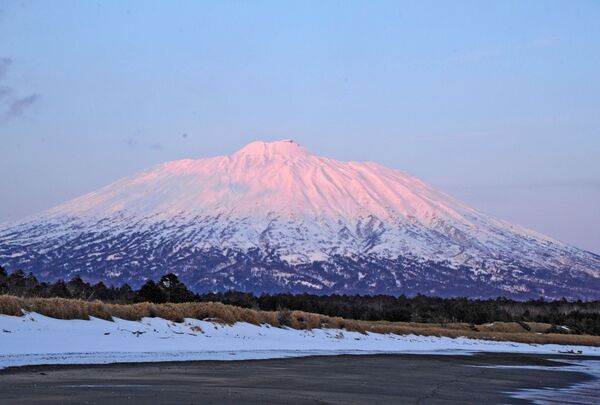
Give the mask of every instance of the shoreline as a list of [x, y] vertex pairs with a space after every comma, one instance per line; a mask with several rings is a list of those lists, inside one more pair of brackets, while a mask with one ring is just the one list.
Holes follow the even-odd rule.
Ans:
[[84, 365], [37, 365], [14, 367], [0, 370], [0, 399], [17, 403], [17, 399], [26, 402], [44, 398], [61, 403], [78, 402], [95, 399], [119, 403], [119, 398], [129, 398], [128, 403], [142, 403], [154, 399], [164, 403], [232, 403], [242, 401], [247, 403], [274, 402], [303, 403], [311, 401], [365, 403], [375, 400], [382, 403], [404, 402], [415, 403], [424, 400], [428, 402], [460, 403], [476, 397], [481, 403], [528, 403], [525, 393], [538, 391], [561, 392], [581, 384], [600, 383], [594, 376], [578, 371], [571, 370], [569, 361], [592, 361], [600, 364], [600, 356], [545, 355], [504, 353], [475, 353], [471, 355], [398, 354], [315, 356], [254, 360], [162, 362], [156, 363], [124, 363]]
[[392, 357], [405, 358], [417, 357], [431, 359], [447, 358], [466, 363], [476, 363], [482, 359], [499, 361], [493, 365], [508, 369], [512, 367], [523, 367], [522, 361], [528, 362], [526, 366], [537, 367], [546, 367], [559, 369], [572, 366], [570, 362], [581, 361], [600, 361], [600, 356], [571, 354], [547, 354], [525, 353], [495, 352], [468, 352], [451, 354], [427, 352], [428, 353], [366, 353], [312, 354], [284, 357], [239, 359], [227, 360], [193, 360], [116, 362], [106, 363], [96, 363], [34, 364], [11, 366], [0, 368], [0, 375], [15, 374], [22, 372], [52, 371], [86, 369], [105, 369], [125, 367], [142, 367], [146, 366], [165, 367], [174, 367], [182, 365], [213, 365], [225, 363], [259, 363], [279, 360], [320, 359], [342, 358], [346, 359], [361, 358], [388, 358]]

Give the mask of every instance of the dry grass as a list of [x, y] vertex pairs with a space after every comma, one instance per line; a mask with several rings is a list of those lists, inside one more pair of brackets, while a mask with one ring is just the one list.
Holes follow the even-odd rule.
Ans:
[[185, 318], [197, 319], [229, 324], [241, 321], [257, 325], [265, 324], [276, 327], [290, 327], [296, 329], [332, 328], [364, 333], [368, 332], [404, 335], [411, 334], [427, 336], [465, 337], [489, 340], [544, 344], [549, 343], [577, 345], [600, 346], [600, 336], [547, 333], [553, 325], [537, 323], [497, 322], [492, 324], [472, 325], [463, 323], [445, 324], [430, 324], [406, 322], [367, 321], [351, 320], [300, 311], [292, 311], [286, 310], [273, 312], [256, 310], [232, 306], [214, 302], [167, 304], [140, 303], [134, 304], [109, 304], [98, 301], [87, 301], [57, 298], [23, 298], [5, 295], [0, 295], [0, 315], [22, 316], [24, 312], [35, 312], [58, 319], [89, 319], [93, 317], [110, 320], [114, 317], [134, 321], [140, 320], [145, 317], [158, 317], [176, 322], [183, 322]]

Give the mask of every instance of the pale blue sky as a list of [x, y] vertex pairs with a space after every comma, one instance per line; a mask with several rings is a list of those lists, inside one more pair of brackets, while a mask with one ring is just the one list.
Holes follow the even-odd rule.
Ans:
[[437, 2], [257, 1], [172, 2], [128, 1], [0, 1], [0, 221], [16, 219], [54, 205], [159, 162], [189, 157], [196, 158], [231, 153], [250, 141], [292, 138], [313, 152], [344, 160], [372, 160], [412, 173], [481, 210], [600, 254], [600, 1], [441, 1]]

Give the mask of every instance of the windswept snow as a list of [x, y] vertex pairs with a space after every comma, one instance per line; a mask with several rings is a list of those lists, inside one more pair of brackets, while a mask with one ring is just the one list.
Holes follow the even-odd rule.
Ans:
[[58, 320], [35, 313], [29, 313], [22, 317], [0, 315], [0, 367], [40, 364], [97, 364], [119, 362], [145, 362], [199, 360], [232, 360], [292, 357], [313, 355], [404, 353], [467, 354], [475, 352], [501, 352], [555, 354], [569, 350], [587, 355], [600, 355], [600, 348], [580, 346], [534, 345], [506, 342], [496, 342], [463, 338], [427, 337], [411, 335], [402, 336], [389, 334], [359, 333], [333, 329], [298, 330], [238, 323], [230, 326], [187, 318], [184, 323], [177, 323], [157, 318], [145, 318], [139, 322], [117, 319], [113, 322], [93, 318], [89, 320]]

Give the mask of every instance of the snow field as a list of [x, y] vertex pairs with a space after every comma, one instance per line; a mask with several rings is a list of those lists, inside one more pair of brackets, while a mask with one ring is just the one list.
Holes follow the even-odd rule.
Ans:
[[0, 367], [42, 364], [97, 364], [121, 362], [140, 362], [206, 360], [237, 360], [291, 357], [315, 355], [399, 353], [470, 354], [476, 352], [497, 352], [554, 354], [569, 352], [600, 356], [600, 348], [583, 346], [537, 345], [508, 342], [500, 342], [461, 338], [434, 337], [350, 332], [345, 330], [331, 329], [298, 330], [286, 328], [277, 328], [265, 325], [259, 326], [241, 322], [231, 325], [227, 325], [187, 318], [182, 324], [158, 318], [145, 318], [140, 321], [129, 321], [117, 319], [112, 322], [94, 318], [90, 320], [58, 320], [35, 313], [28, 313], [22, 317], [0, 315]]

